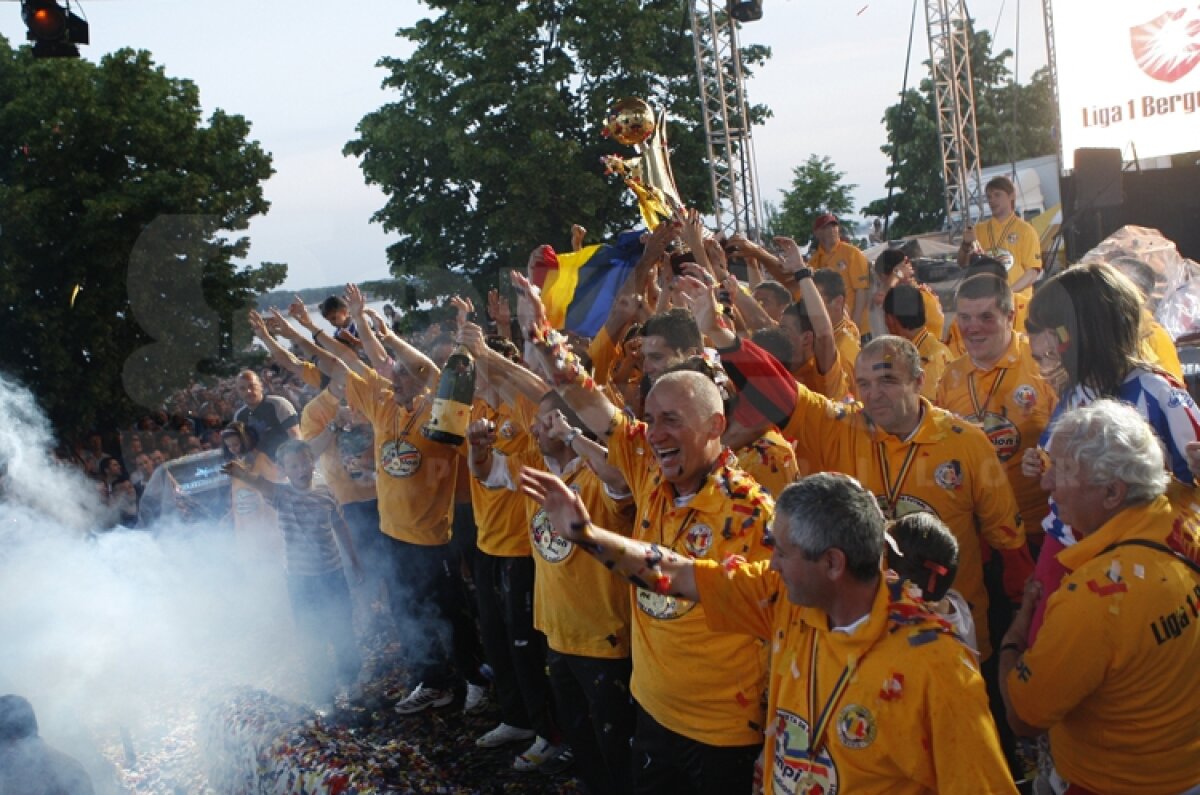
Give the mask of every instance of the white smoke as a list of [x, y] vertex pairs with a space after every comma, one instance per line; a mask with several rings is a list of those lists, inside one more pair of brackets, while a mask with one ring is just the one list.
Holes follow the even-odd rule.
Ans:
[[301, 676], [283, 573], [276, 567], [251, 567], [235, 559], [227, 528], [199, 525], [156, 526], [153, 530], [93, 532], [105, 523], [96, 490], [81, 474], [52, 460], [49, 428], [29, 392], [0, 375], [0, 462], [7, 463], [7, 474], [0, 477], [0, 693], [16, 693], [32, 701], [44, 738], [86, 764], [99, 792], [113, 791], [113, 768], [99, 753], [125, 731], [135, 749], [163, 736], [165, 716], [194, 712], [233, 686], [252, 686], [289, 698], [304, 698], [307, 683]]

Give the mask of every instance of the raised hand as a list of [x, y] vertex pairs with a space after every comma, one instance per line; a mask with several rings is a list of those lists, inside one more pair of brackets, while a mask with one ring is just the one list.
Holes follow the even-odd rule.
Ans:
[[524, 467], [521, 472], [520, 485], [522, 492], [536, 501], [545, 509], [557, 534], [572, 542], [587, 544], [590, 539], [588, 532], [591, 526], [591, 519], [578, 494], [573, 491], [560, 479], [552, 474]]
[[356, 316], [364, 313], [366, 302], [364, 296], [356, 284], [347, 284], [344, 295], [351, 315]]
[[565, 416], [561, 410], [556, 410], [543, 417], [543, 426], [551, 438], [562, 441], [570, 432], [574, 430], [567, 421]]
[[476, 419], [469, 424], [467, 432], [467, 439], [472, 448], [484, 448], [489, 449], [495, 444], [497, 436], [494, 422], [486, 419]]
[[247, 317], [252, 331], [255, 335], [264, 341], [271, 336], [270, 331], [268, 330], [266, 322], [260, 314], [255, 310], [251, 309], [248, 313]]
[[456, 311], [456, 327], [460, 329], [469, 321], [469, 317], [473, 314], [475, 310], [473, 304], [470, 299], [456, 295], [451, 298], [450, 302]]
[[507, 329], [511, 323], [511, 310], [508, 299], [504, 296], [496, 289], [490, 289], [487, 297], [488, 305], [488, 314], [496, 323], [499, 329]]
[[573, 251], [578, 251], [582, 248], [584, 239], [588, 231], [582, 226], [574, 223], [571, 228], [571, 243]]
[[513, 286], [517, 293], [518, 299], [518, 318], [523, 332], [528, 336], [530, 330], [546, 324], [546, 312], [537, 288], [523, 275], [516, 271], [511, 271], [510, 275]]
[[785, 270], [793, 273], [806, 266], [804, 258], [800, 251], [798, 244], [791, 237], [781, 236], [773, 237], [773, 241], [780, 251], [781, 255], [780, 259]]
[[296, 295], [291, 303], [288, 307], [288, 314], [298, 322], [303, 328], [310, 329], [313, 327], [307, 308], [300, 296]]
[[463, 344], [477, 361], [485, 354], [487, 349], [485, 336], [481, 327], [474, 323], [468, 322], [460, 326], [456, 335], [456, 342]]
[[706, 257], [715, 277], [719, 281], [723, 281], [729, 274], [727, 257], [722, 245], [715, 239], [710, 237], [705, 239], [703, 246]]

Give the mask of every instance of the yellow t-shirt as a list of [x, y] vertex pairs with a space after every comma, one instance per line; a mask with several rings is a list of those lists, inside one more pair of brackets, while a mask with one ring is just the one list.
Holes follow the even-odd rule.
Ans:
[[[478, 478], [470, 477], [470, 491], [477, 532], [477, 546], [481, 552], [497, 557], [525, 557], [531, 554], [527, 525], [527, 498], [519, 493], [503, 488], [492, 489], [485, 486]], [[535, 444], [527, 431], [530, 421], [527, 401], [517, 406], [503, 402], [499, 409], [493, 409], [481, 400], [476, 400], [472, 413], [472, 420], [489, 419], [495, 424], [497, 435], [495, 450], [511, 457]]]
[[[1008, 283], [1013, 286], [1029, 269], [1042, 270], [1041, 242], [1038, 233], [1030, 224], [1014, 214], [1002, 223], [994, 218], [989, 218], [975, 227], [977, 242], [987, 255], [995, 257], [1003, 251], [1011, 255], [1012, 265], [1008, 272]], [[1032, 298], [1032, 284], [1020, 292], [1027, 298]]]
[[1044, 622], [1033, 647], [1026, 652], [1006, 680], [1014, 709], [1024, 722], [1049, 730], [1056, 768], [1066, 780], [1095, 792], [1128, 795], [1176, 794], [1195, 786], [1200, 776], [1200, 683], [1195, 664], [1200, 657], [1200, 625], [1196, 611], [1200, 598], [1200, 577], [1166, 552], [1126, 545], [1104, 554], [1110, 544], [1135, 538], [1165, 543], [1178, 526], [1194, 539], [1198, 517], [1173, 508], [1165, 495], [1149, 504], [1126, 509], [1082, 541], [1060, 552], [1057, 559], [1072, 571], [1049, 599]]
[[921, 390], [921, 396], [934, 403], [938, 384], [946, 368], [952, 360], [950, 352], [927, 327], [921, 330], [912, 340], [920, 355], [922, 368], [925, 375], [925, 380]]
[[783, 434], [814, 458], [815, 471], [835, 471], [851, 475], [874, 494], [889, 519], [924, 510], [942, 519], [959, 542], [959, 566], [954, 586], [970, 604], [977, 629], [981, 657], [986, 660], [991, 651], [986, 622], [988, 598], [983, 579], [981, 540], [998, 549], [1018, 549], [1025, 545], [1025, 535], [1011, 488], [984, 432], [923, 400], [923, 419], [907, 443], [873, 425], [864, 413], [852, 411], [800, 386], [795, 410]]
[[[335, 439], [320, 456], [318, 466], [323, 478], [339, 505], [376, 499], [375, 479], [371, 478], [353, 478], [346, 470]], [[323, 390], [305, 406], [301, 414], [300, 429], [301, 438], [308, 441], [320, 435], [328, 424], [335, 419], [340, 401], [327, 390]]]
[[815, 392], [835, 401], [842, 401], [852, 394], [855, 381], [852, 362], [848, 367], [839, 349], [835, 363], [826, 374], [820, 374], [815, 355], [799, 368], [796, 374], [796, 381]]
[[[956, 317], [948, 327], [943, 341], [954, 359], [966, 355], [966, 351]], [[1030, 298], [1020, 293], [1014, 293], [1014, 318], [1013, 327], [1015, 331], [1024, 333]]]
[[1143, 312], [1142, 331], [1140, 354], [1147, 363], [1159, 368], [1171, 375], [1182, 384], [1184, 380], [1183, 368], [1173, 339], [1163, 326], [1156, 321], [1148, 312]]
[[[761, 642], [744, 635], [712, 631], [706, 624], [703, 605], [637, 587], [634, 595], [632, 649], [633, 668], [631, 691], [642, 708], [667, 729], [701, 743], [718, 746], [739, 746], [761, 743], [763, 723], [762, 699], [765, 686], [766, 652]], [[674, 488], [664, 480], [647, 438], [647, 425], [616, 414], [608, 450], [608, 461], [622, 472], [633, 493], [638, 510], [633, 536], [695, 559], [720, 561], [732, 554], [751, 560], [765, 560], [770, 553], [761, 543], [774, 506], [772, 498], [736, 466], [732, 453], [726, 449], [699, 491], [683, 506], [676, 505]]]
[[[862, 307], [857, 306], [857, 290], [869, 291], [871, 284], [871, 268], [864, 254], [855, 246], [845, 241], [839, 241], [828, 253], [819, 245], [815, 245], [808, 259], [808, 264], [813, 270], [832, 269], [841, 274], [846, 290], [845, 304], [851, 320], [856, 320]], [[870, 297], [864, 297], [865, 302]]]
[[595, 383], [602, 386], [608, 383], [619, 354], [616, 342], [611, 339], [606, 328], [602, 326], [600, 330], [590, 343], [588, 353], [593, 365], [593, 375]]
[[[837, 792], [858, 795], [931, 795], [935, 793], [1015, 793], [989, 710], [985, 688], [973, 652], [953, 636], [947, 624], [903, 593], [898, 584], [881, 583], [868, 619], [851, 633], [831, 631], [824, 611], [790, 604], [782, 579], [763, 562], [727, 569], [708, 561], [698, 561], [694, 570], [697, 587], [712, 629], [748, 633], [771, 642], [767, 721], [763, 763], [763, 793], [790, 795]], [[830, 707], [830, 719], [812, 756], [808, 752], [809, 734], [848, 664], [854, 665], [848, 685]], [[810, 700], [809, 688], [815, 674], [817, 698]]]
[[419, 397], [413, 410], [397, 405], [387, 381], [374, 373], [368, 373], [369, 381], [351, 372], [347, 377], [346, 393], [350, 405], [368, 418], [374, 431], [378, 497], [382, 532], [390, 537], [413, 544], [429, 546], [446, 544], [450, 541], [456, 480], [465, 445], [452, 446], [426, 439], [421, 430], [431, 415], [432, 401], [428, 396]]
[[1024, 335], [1013, 333], [1010, 344], [998, 362], [987, 371], [980, 371], [966, 354], [952, 362], [941, 379], [934, 402], [939, 406], [982, 428], [992, 443], [1014, 493], [1027, 533], [1041, 535], [1041, 522], [1048, 512], [1048, 493], [1042, 489], [1039, 478], [1026, 477], [1020, 469], [1025, 449], [1036, 448], [1056, 405], [1055, 392], [1043, 379]]
[[916, 285], [920, 292], [925, 311], [925, 327], [937, 340], [941, 340], [944, 330], [945, 319], [940, 300], [936, 294], [925, 284]]
[[835, 342], [843, 363], [852, 371], [861, 347], [860, 334], [857, 326], [846, 317], [834, 327]]
[[301, 372], [300, 377], [303, 383], [315, 389], [321, 389], [321, 374], [317, 365], [311, 362], [301, 361]]
[[792, 447], [777, 430], [771, 429], [751, 444], [736, 451], [738, 466], [755, 480], [772, 497], [776, 496], [799, 476], [795, 453]]
[[[555, 532], [548, 515], [534, 500], [522, 497], [525, 503], [527, 538], [532, 547], [536, 573], [534, 584], [534, 626], [546, 636], [549, 647], [558, 653], [605, 659], [618, 659], [630, 656], [631, 587], [584, 551]], [[631, 497], [617, 503], [606, 493], [602, 481], [578, 456], [559, 475], [570, 488], [578, 493], [595, 525], [627, 537], [631, 534], [634, 509]], [[550, 471], [537, 449], [528, 449], [518, 455], [506, 459], [510, 483], [518, 483], [522, 465]]]

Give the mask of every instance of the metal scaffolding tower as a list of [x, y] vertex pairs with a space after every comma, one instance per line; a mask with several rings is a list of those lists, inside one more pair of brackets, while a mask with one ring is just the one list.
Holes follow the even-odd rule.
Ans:
[[982, 216], [984, 204], [969, 46], [969, 21], [964, 0], [926, 0], [925, 4], [933, 84], [935, 93], [942, 160], [947, 219], [951, 240], [960, 237], [965, 225], [972, 224]]
[[726, 0], [692, 0], [690, 12], [716, 222], [718, 230], [727, 236], [738, 232], [754, 240], [759, 240], [761, 230], [757, 174], [737, 31], [737, 23], [729, 18]]

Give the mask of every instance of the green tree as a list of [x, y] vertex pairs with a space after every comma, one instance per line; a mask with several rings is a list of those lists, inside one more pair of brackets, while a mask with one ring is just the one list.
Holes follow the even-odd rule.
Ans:
[[268, 210], [260, 185], [272, 172], [269, 155], [247, 137], [251, 126], [244, 118], [217, 110], [203, 124], [197, 87], [190, 81], [167, 77], [146, 51], [120, 50], [95, 63], [74, 59], [34, 60], [28, 47], [14, 49], [0, 37], [0, 142], [0, 277], [0, 304], [5, 314], [0, 368], [26, 383], [38, 397], [60, 435], [70, 437], [94, 424], [106, 426], [128, 420], [139, 407], [151, 406], [201, 373], [220, 371], [248, 337], [237, 322], [255, 294], [282, 281], [287, 267], [273, 263], [249, 269], [233, 264], [248, 251], [248, 239], [227, 234], [247, 227], [250, 218]]
[[[1048, 69], [1039, 69], [1026, 84], [1014, 83], [1007, 64], [1014, 54], [1008, 49], [994, 54], [992, 37], [987, 31], [972, 30], [970, 39], [973, 89], [981, 163], [983, 167], [1054, 153], [1056, 144], [1054, 135], [1055, 111]], [[936, 107], [931, 80], [927, 77], [919, 83], [919, 90], [909, 89], [901, 102], [886, 108], [883, 119], [889, 140], [881, 149], [896, 165], [886, 185], [893, 190], [889, 237], [938, 230], [945, 222], [944, 191]], [[888, 201], [882, 197], [864, 207], [865, 216], [885, 217]], [[928, 75], [930, 61], [924, 61], [924, 69]]]
[[766, 211], [766, 228], [770, 236], [783, 235], [793, 238], [802, 245], [812, 234], [812, 225], [817, 216], [825, 212], [831, 212], [840, 217], [851, 215], [854, 211], [851, 193], [857, 186], [843, 183], [844, 172], [837, 171], [830, 157], [812, 154], [804, 164], [794, 167], [791, 188], [783, 192], [782, 204], [778, 209], [769, 204]]
[[[605, 177], [599, 159], [605, 154], [633, 155], [632, 150], [600, 137], [607, 111], [618, 98], [636, 96], [667, 112], [675, 178], [685, 202], [704, 209], [711, 203], [687, 6], [675, 0], [595, 0], [557, 1], [495, 0], [486, 3], [423, 0], [435, 15], [399, 32], [416, 47], [410, 57], [381, 59], [388, 73], [383, 85], [396, 92], [396, 100], [363, 118], [345, 152], [360, 158], [365, 178], [385, 191], [389, 199], [373, 218], [401, 237], [387, 252], [399, 288], [392, 297], [410, 319], [423, 320], [423, 311], [457, 290], [478, 295], [497, 284], [501, 268], [525, 266], [530, 250], [544, 242], [565, 249], [574, 222], [589, 228], [588, 242], [597, 242], [638, 222], [631, 196], [614, 177]], [[768, 54], [764, 48], [748, 48], [743, 55], [748, 65], [760, 63]]]

